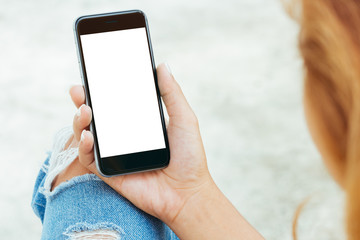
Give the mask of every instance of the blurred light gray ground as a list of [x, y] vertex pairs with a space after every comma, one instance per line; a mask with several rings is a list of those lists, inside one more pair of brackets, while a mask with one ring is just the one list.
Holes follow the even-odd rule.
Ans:
[[199, 119], [210, 170], [216, 182], [241, 213], [268, 239], [291, 239], [291, 223], [296, 208], [309, 194], [320, 200], [307, 206], [300, 220], [300, 239], [310, 239], [309, 234], [316, 239], [336, 239], [341, 232], [342, 193], [327, 173], [307, 131], [302, 108], [302, 64], [296, 47], [298, 28], [297, 24], [289, 19], [278, 0], [165, 1], [161, 0], [151, 1], [94, 1], [64, 1], [28, 1], [22, 0], [12, 1], [0, 0], [0, 144], [1, 156], [0, 193], [0, 234], [2, 239], [40, 239], [41, 225], [29, 206], [35, 178], [47, 150], [51, 150], [53, 134], [62, 127], [71, 124], [75, 110], [67, 91], [72, 84], [81, 84], [74, 42], [72, 26], [74, 19], [81, 15], [132, 9], [142, 9], [148, 16], [156, 63], [167, 61]]

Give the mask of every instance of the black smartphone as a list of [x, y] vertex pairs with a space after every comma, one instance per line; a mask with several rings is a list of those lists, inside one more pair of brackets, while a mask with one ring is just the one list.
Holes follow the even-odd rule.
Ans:
[[81, 74], [86, 97], [86, 104], [91, 107], [93, 116], [90, 129], [94, 136], [94, 155], [98, 170], [105, 177], [164, 168], [169, 164], [170, 153], [160, 95], [157, 81], [157, 77], [147, 20], [145, 14], [139, 10], [131, 10], [111, 13], [83, 16], [76, 20], [74, 26], [75, 38], [79, 60]]

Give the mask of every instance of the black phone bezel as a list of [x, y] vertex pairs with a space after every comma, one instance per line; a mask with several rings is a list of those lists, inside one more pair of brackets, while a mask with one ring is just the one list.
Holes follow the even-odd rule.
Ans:
[[90, 129], [94, 136], [94, 155], [99, 172], [106, 177], [144, 171], [147, 171], [166, 167], [169, 163], [170, 159], [170, 152], [161, 100], [157, 77], [156, 69], [150, 37], [147, 19], [144, 13], [139, 10], [131, 10], [129, 11], [125, 11], [102, 14], [90, 15], [79, 17], [75, 22], [74, 29], [82, 78], [86, 97], [86, 103], [92, 108], [90, 92], [86, 74], [86, 65], [84, 61], [80, 35], [122, 30], [145, 27], [153, 72], [154, 82], [158, 100], [159, 112], [161, 119], [165, 144], [167, 148], [154, 150], [101, 158], [96, 130], [96, 125], [94, 117], [90, 125]]

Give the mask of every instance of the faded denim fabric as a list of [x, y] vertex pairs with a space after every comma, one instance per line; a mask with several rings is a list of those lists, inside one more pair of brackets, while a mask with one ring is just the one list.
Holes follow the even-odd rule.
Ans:
[[76, 177], [66, 182], [61, 184], [48, 194], [44, 194], [44, 183], [46, 178], [50, 155], [42, 167], [36, 180], [32, 202], [32, 207], [36, 215], [40, 218], [43, 225], [43, 229], [41, 239], [46, 240], [50, 239], [54, 240], [73, 239], [120, 239], [124, 240], [133, 239], [171, 239], [178, 240], [178, 237], [173, 233], [169, 227], [158, 219], [144, 212], [137, 208], [130, 202], [115, 191], [94, 174], [88, 174]]

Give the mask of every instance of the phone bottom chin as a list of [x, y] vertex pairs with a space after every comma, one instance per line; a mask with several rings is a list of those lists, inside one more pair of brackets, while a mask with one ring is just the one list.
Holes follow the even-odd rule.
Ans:
[[157, 167], [145, 169], [135, 170], [128, 170], [116, 172], [100, 172], [101, 174], [102, 175], [106, 177], [110, 177], [122, 175], [134, 174], [136, 173], [147, 172], [162, 169], [167, 167], [169, 165], [167, 164], [168, 165]]
[[98, 158], [97, 163], [98, 169], [101, 174], [105, 176], [111, 176], [127, 174], [142, 172], [146, 171], [150, 171], [167, 167], [169, 163], [169, 158], [170, 154], [168, 149], [164, 148], [165, 149], [158, 149], [149, 151], [127, 154], [118, 156], [114, 156], [105, 158]]

